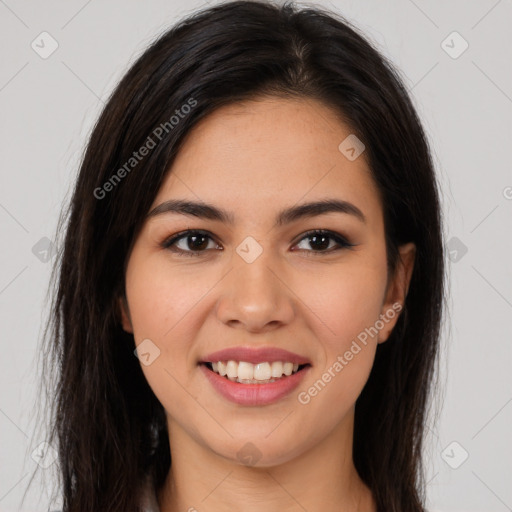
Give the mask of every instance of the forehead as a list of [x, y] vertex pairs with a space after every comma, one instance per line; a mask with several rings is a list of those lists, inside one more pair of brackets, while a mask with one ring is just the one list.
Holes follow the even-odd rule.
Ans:
[[283, 207], [327, 197], [347, 200], [354, 203], [370, 217], [381, 213], [378, 193], [364, 154], [351, 161], [340, 151], [339, 146], [352, 132], [331, 109], [316, 100], [265, 98], [221, 107], [198, 123], [187, 136], [151, 207], [171, 198], [188, 199], [216, 204], [241, 216], [250, 216], [257, 212], [279, 210]]

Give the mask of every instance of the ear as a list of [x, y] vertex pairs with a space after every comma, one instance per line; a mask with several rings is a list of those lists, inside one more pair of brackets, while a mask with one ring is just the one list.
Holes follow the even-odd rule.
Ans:
[[408, 291], [413, 270], [416, 252], [416, 247], [414, 243], [410, 242], [399, 247], [399, 259], [395, 273], [390, 280], [387, 287], [386, 296], [381, 312], [381, 318], [385, 319], [385, 327], [379, 331], [378, 338], [378, 343], [384, 343], [389, 337], [398, 320], [400, 313], [403, 309]]
[[127, 300], [124, 294], [118, 299], [118, 310], [123, 330], [129, 333], [133, 333], [133, 329], [130, 316]]

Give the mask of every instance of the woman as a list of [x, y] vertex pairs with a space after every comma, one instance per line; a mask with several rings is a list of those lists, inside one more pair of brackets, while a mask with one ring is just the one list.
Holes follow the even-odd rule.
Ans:
[[52, 429], [49, 443], [58, 446], [64, 512], [218, 510], [425, 511], [425, 492], [422, 453], [426, 414], [434, 383], [444, 292], [443, 242], [438, 190], [426, 135], [396, 70], [343, 17], [318, 9], [235, 0], [198, 12], [159, 37], [133, 65], [110, 97], [92, 133], [80, 169], [67, 221], [45, 354], [46, 370], [57, 399], [49, 405]]

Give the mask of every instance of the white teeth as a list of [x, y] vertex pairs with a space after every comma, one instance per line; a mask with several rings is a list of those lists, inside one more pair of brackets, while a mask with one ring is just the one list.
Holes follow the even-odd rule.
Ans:
[[280, 378], [284, 375], [289, 376], [298, 371], [299, 364], [290, 362], [283, 362], [279, 361], [271, 362], [263, 362], [255, 364], [242, 361], [238, 362], [233, 360], [221, 361], [211, 363], [213, 371], [222, 376], [226, 376], [229, 380], [246, 383], [272, 382], [276, 379]]
[[269, 363], [267, 362], [263, 362], [265, 363], [259, 363], [255, 365], [254, 366], [254, 379], [261, 381], [270, 379], [272, 375], [271, 374], [271, 368]]
[[217, 370], [214, 369], [214, 371], [218, 372], [221, 376], [226, 376], [227, 371], [226, 370], [226, 363], [219, 361], [217, 364]]
[[230, 360], [231, 361], [228, 361], [226, 366], [227, 376], [229, 378], [234, 379], [238, 377], [238, 365], [239, 364], [234, 361]]
[[283, 373], [283, 363], [278, 361], [274, 361], [276, 362], [272, 362], [271, 369], [271, 376], [274, 377], [280, 377]]
[[255, 366], [250, 363], [246, 362], [242, 362], [238, 363], [238, 370], [237, 375], [239, 379], [252, 380], [254, 377], [254, 367]]
[[285, 362], [283, 366], [283, 371], [286, 376], [288, 376], [292, 374], [293, 368], [293, 363], [289, 362]]

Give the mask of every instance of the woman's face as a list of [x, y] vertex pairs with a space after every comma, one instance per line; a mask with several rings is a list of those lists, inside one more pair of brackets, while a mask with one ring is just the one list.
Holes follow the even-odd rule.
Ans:
[[[153, 391], [166, 410], [171, 441], [184, 435], [196, 445], [231, 460], [265, 466], [286, 462], [335, 437], [352, 438], [353, 407], [368, 378], [378, 343], [384, 342], [394, 326], [409, 283], [415, 246], [402, 246], [404, 267], [388, 281], [382, 206], [363, 152], [359, 157], [350, 128], [342, 123], [329, 108], [313, 100], [266, 99], [225, 106], [206, 118], [190, 132], [153, 203], [154, 214], [148, 216], [129, 257], [126, 274], [126, 304], [122, 304], [123, 329], [134, 334], [143, 371]], [[189, 214], [163, 207], [168, 200], [206, 204], [224, 213], [225, 219], [210, 210], [186, 208]], [[341, 202], [337, 208], [300, 208], [304, 205], [328, 200]], [[201, 231], [180, 237], [166, 248], [166, 241], [188, 230]], [[309, 234], [313, 230], [325, 230], [329, 233]], [[238, 378], [253, 379], [240, 384]]]

